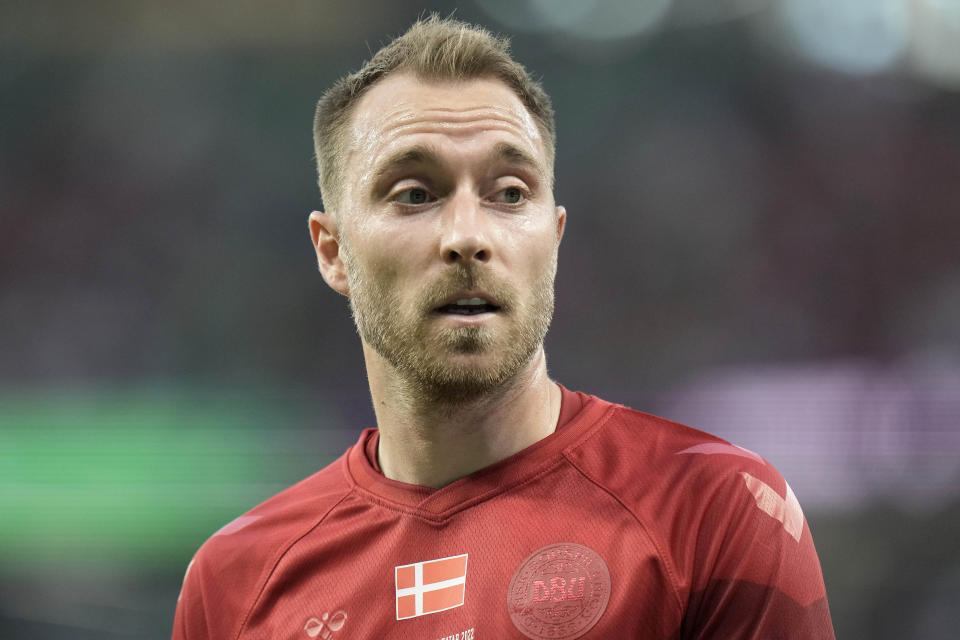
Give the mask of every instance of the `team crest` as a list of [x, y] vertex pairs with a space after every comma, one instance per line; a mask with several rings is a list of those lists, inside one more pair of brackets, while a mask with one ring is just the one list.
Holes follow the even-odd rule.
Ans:
[[507, 605], [510, 616], [517, 629], [533, 640], [574, 640], [582, 636], [596, 624], [605, 611], [610, 596], [611, 582], [609, 571], [602, 558], [592, 549], [576, 543], [559, 543], [542, 547], [526, 558], [514, 574], [507, 593]]

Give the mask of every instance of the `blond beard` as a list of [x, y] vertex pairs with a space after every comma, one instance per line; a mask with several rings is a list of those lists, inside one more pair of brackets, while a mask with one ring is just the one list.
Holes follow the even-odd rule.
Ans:
[[[457, 264], [435, 281], [425, 283], [413, 300], [401, 301], [392, 283], [369, 273], [354, 257], [346, 238], [341, 236], [341, 253], [347, 272], [350, 305], [354, 321], [362, 339], [396, 370], [411, 401], [421, 403], [464, 403], [494, 393], [515, 378], [541, 347], [552, 318], [554, 306], [553, 286], [557, 263], [555, 250], [546, 270], [535, 283], [531, 295], [523, 297], [511, 286], [490, 276], [488, 271]], [[484, 326], [445, 328], [437, 335], [429, 335], [427, 329], [429, 316], [451, 296], [463, 291], [478, 289], [484, 291], [499, 302], [500, 312], [512, 320], [505, 337], [499, 340], [492, 328]], [[450, 361], [452, 356], [460, 354], [479, 354], [494, 349], [499, 349], [492, 363], [486, 366], [459, 366]]]

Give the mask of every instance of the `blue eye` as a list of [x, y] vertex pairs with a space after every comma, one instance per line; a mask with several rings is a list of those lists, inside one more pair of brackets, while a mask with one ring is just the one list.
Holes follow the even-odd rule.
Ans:
[[433, 200], [432, 196], [425, 189], [419, 188], [411, 188], [400, 192], [395, 196], [394, 200], [400, 204], [413, 205], [417, 205], [424, 204]]

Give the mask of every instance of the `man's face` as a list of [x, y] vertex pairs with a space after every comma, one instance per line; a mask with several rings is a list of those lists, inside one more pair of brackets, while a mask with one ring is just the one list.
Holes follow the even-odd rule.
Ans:
[[355, 108], [348, 144], [341, 211], [337, 212], [340, 235], [340, 253], [346, 272], [351, 308], [362, 339], [420, 394], [434, 399], [463, 400], [487, 393], [516, 376], [539, 350], [552, 316], [557, 250], [566, 214], [554, 205], [549, 164], [538, 127], [520, 100], [504, 83], [483, 79], [452, 83], [433, 83], [399, 72], [373, 86]]

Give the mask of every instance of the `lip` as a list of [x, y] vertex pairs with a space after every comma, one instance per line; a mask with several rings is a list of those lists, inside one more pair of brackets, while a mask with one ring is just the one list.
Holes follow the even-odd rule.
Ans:
[[443, 323], [450, 323], [456, 326], [472, 326], [481, 325], [489, 322], [493, 322], [498, 316], [498, 312], [484, 312], [470, 315], [456, 314], [449, 314], [435, 313], [434, 318]]
[[[448, 322], [460, 327], [480, 325], [491, 321], [504, 311], [498, 300], [481, 290], [467, 290], [458, 292], [447, 297], [433, 309], [433, 315], [444, 322]], [[459, 299], [482, 298], [496, 309], [472, 314], [443, 313], [439, 310], [446, 305], [453, 304]]]
[[[475, 298], [481, 298], [485, 300], [491, 305], [497, 307], [499, 311], [502, 305], [493, 297], [482, 291], [462, 291], [449, 296], [434, 308], [435, 311], [442, 307], [450, 304], [454, 304], [457, 300]], [[476, 314], [480, 316], [484, 314]]]

